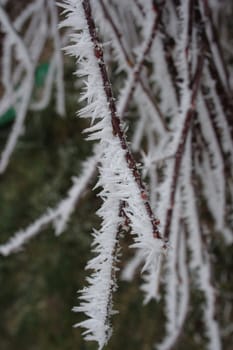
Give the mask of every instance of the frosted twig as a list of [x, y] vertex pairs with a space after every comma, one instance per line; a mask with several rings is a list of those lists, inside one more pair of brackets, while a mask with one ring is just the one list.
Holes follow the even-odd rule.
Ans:
[[25, 229], [17, 232], [5, 243], [0, 245], [0, 254], [5, 255], [9, 255], [22, 249], [22, 246], [28, 242], [32, 238], [39, 234], [42, 229], [50, 224], [53, 224], [56, 234], [59, 235], [65, 230], [67, 223], [75, 208], [75, 206], [83, 194], [85, 189], [90, 182], [96, 170], [98, 161], [95, 153], [94, 155], [88, 158], [83, 164], [82, 168], [82, 172], [78, 177], [73, 177], [73, 185], [69, 190], [66, 198], [61, 201], [57, 206], [49, 210], [37, 219]]
[[191, 160], [191, 135], [189, 135], [183, 165], [182, 177], [183, 191], [183, 200], [184, 204], [183, 207], [185, 220], [189, 231], [188, 245], [191, 252], [191, 267], [194, 271], [197, 270], [197, 279], [198, 287], [203, 291], [206, 301], [206, 305], [203, 311], [204, 315], [206, 331], [208, 336], [208, 346], [209, 350], [221, 350], [221, 341], [218, 326], [215, 315], [215, 295], [213, 286], [211, 285], [210, 264], [206, 248], [203, 246], [201, 238], [201, 229], [197, 209], [195, 203], [195, 198], [194, 191], [191, 180], [192, 167]]
[[[121, 92], [118, 105], [118, 111], [120, 115], [125, 115], [126, 107], [130, 101], [136, 88], [136, 84], [140, 79], [140, 74], [145, 58], [149, 53], [151, 49], [154, 40], [157, 33], [157, 29], [159, 24], [159, 20], [161, 15], [162, 8], [153, 7], [151, 10], [152, 13], [151, 18], [148, 19], [151, 23], [148, 31], [146, 39], [142, 46], [140, 50], [139, 56], [136, 63], [131, 71], [129, 71], [129, 77], [126, 82], [124, 87]], [[145, 86], [143, 83], [142, 88], [145, 94]], [[158, 106], [157, 109], [158, 111]], [[161, 112], [160, 113], [161, 116]]]
[[4, 9], [0, 5], [0, 20], [7, 34], [11, 41], [15, 43], [18, 53], [19, 57], [24, 61], [25, 65], [25, 69], [27, 73], [23, 84], [22, 84], [25, 92], [22, 98], [22, 100], [17, 107], [18, 111], [18, 115], [4, 149], [1, 155], [0, 164], [0, 173], [3, 173], [7, 166], [11, 155], [15, 147], [16, 142], [22, 131], [22, 128], [31, 96], [33, 84], [33, 80], [34, 68], [27, 50], [21, 38], [17, 33], [15, 29], [12, 25]]
[[[125, 202], [124, 213], [127, 217], [134, 233], [134, 247], [140, 248], [144, 254], [145, 263], [144, 270], [149, 272], [153, 268], [162, 249], [163, 242], [160, 238], [157, 221], [154, 217], [146, 192], [134, 159], [130, 151], [118, 116], [104, 59], [102, 46], [99, 40], [92, 14], [91, 4], [88, 0], [75, 2], [69, 1], [62, 6], [68, 11], [68, 16], [63, 23], [79, 31], [73, 37], [74, 45], [67, 48], [68, 52], [74, 54], [79, 63], [78, 76], [87, 75], [86, 88], [81, 100], [86, 100], [90, 103], [80, 111], [82, 117], [90, 116], [95, 123], [85, 131], [90, 133], [87, 139], [100, 141], [100, 175], [97, 186], [102, 188], [100, 195], [103, 200], [103, 204], [98, 213], [102, 220], [101, 230], [94, 232], [94, 245], [98, 254], [87, 266], [95, 270], [88, 280], [89, 284], [81, 294], [82, 304], [75, 310], [87, 313], [88, 320], [78, 325], [88, 329], [85, 333], [87, 340], [97, 340], [100, 350], [108, 340], [110, 331], [109, 318], [112, 312], [111, 292], [113, 284], [112, 272], [115, 268], [116, 257], [115, 252], [118, 228], [123, 219], [119, 214], [120, 203]], [[92, 301], [98, 298], [98, 308], [94, 307]]]
[[[6, 37], [4, 41], [5, 49], [3, 57], [3, 80], [6, 90], [0, 108], [3, 115], [10, 107], [14, 106], [16, 113], [16, 118], [11, 132], [8, 137], [4, 150], [2, 151], [0, 163], [0, 173], [3, 173], [7, 166], [11, 155], [15, 147], [22, 130], [27, 111], [30, 106], [30, 102], [34, 85], [34, 75], [37, 64], [48, 35], [46, 28], [46, 22], [47, 18], [44, 15], [45, 8], [43, 0], [39, 0], [28, 5], [13, 22], [12, 24], [2, 6], [0, 9], [0, 20], [6, 33]], [[57, 100], [58, 112], [64, 115], [64, 97], [63, 74], [63, 65], [60, 47], [60, 37], [57, 29], [58, 17], [57, 19], [56, 7], [53, 0], [50, 0], [49, 5], [51, 17], [52, 34], [54, 37], [54, 65], [51, 61], [51, 66], [46, 81], [44, 93], [41, 100], [32, 104], [32, 109], [37, 109], [44, 108], [49, 102], [55, 70], [56, 69], [57, 88], [58, 94]], [[19, 60], [13, 72], [10, 64], [14, 62], [11, 53], [14, 45], [16, 48], [17, 60]], [[32, 18], [25, 30], [23, 38], [20, 35], [20, 31], [25, 23], [32, 15]], [[35, 25], [40, 27], [35, 34]]]
[[177, 190], [176, 197], [176, 201], [174, 205], [174, 214], [172, 220], [172, 228], [170, 238], [171, 236], [170, 242], [171, 248], [168, 253], [166, 261], [166, 265], [167, 269], [165, 276], [165, 286], [166, 290], [165, 299], [165, 306], [167, 318], [166, 325], [166, 335], [161, 344], [156, 347], [160, 350], [168, 350], [172, 344], [173, 344], [177, 334], [178, 322], [177, 308], [178, 302], [178, 279], [176, 267], [177, 263], [177, 258], [178, 244], [180, 232], [180, 202], [179, 193]]
[[[155, 115], [158, 115], [159, 119], [159, 123], [161, 123], [163, 131], [168, 129], [164, 121], [164, 117], [158, 105], [152, 95], [150, 91], [146, 86], [141, 76], [141, 70], [144, 59], [149, 54], [153, 40], [150, 38], [156, 33], [152, 30], [147, 39], [148, 43], [146, 46], [143, 42], [143, 45], [148, 47], [147, 53], [146, 51], [139, 60], [135, 63], [133, 59], [126, 49], [122, 40], [122, 35], [117, 26], [110, 12], [104, 2], [104, 0], [99, 0], [103, 13], [108, 22], [109, 26], [111, 32], [113, 37], [112, 44], [116, 46], [116, 50], [121, 60], [122, 65], [126, 67], [126, 71], [127, 71], [129, 75], [133, 75], [133, 80], [130, 85], [140, 86], [140, 93], [136, 96], [140, 96], [141, 92], [144, 94], [146, 99], [155, 112]], [[125, 102], [119, 101], [120, 107], [118, 107], [119, 113], [123, 118], [130, 100], [130, 95], [132, 95], [131, 89], [128, 89], [129, 97], [125, 98]], [[102, 16], [99, 20], [100, 24], [104, 23]], [[134, 71], [139, 71], [139, 74], [134, 74], [133, 70]], [[135, 100], [136, 104], [138, 100], [137, 97]], [[136, 70], [136, 65], [138, 66]], [[123, 104], [123, 107], [120, 105]]]

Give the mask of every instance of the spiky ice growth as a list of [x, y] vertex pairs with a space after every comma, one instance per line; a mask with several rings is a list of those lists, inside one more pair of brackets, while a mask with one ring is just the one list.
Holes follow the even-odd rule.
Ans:
[[[100, 165], [99, 170], [99, 179], [97, 186], [101, 188], [99, 195], [103, 201], [102, 207], [97, 212], [102, 221], [100, 231], [94, 231], [93, 251], [97, 255], [88, 263], [87, 268], [93, 271], [92, 275], [87, 278], [88, 286], [82, 290], [80, 298], [81, 302], [80, 306], [74, 308], [75, 311], [83, 312], [88, 316], [87, 320], [76, 325], [87, 329], [84, 333], [86, 340], [97, 340], [100, 350], [106, 344], [111, 334], [111, 327], [110, 318], [113, 313], [112, 302], [112, 293], [116, 288], [116, 282], [115, 278], [118, 247], [118, 232], [126, 217], [132, 229], [134, 240], [133, 247], [141, 249], [145, 263], [143, 271], [151, 276], [151, 270], [156, 271], [157, 263], [163, 248], [162, 240], [154, 237], [153, 222], [146, 207], [147, 196], [139, 186], [134, 172], [127, 159], [129, 153], [128, 146], [125, 140], [121, 125], [117, 126], [123, 136], [119, 136], [114, 128], [114, 121], [118, 123], [118, 118], [112, 115], [113, 111], [110, 105], [115, 103], [111, 93], [110, 100], [108, 93], [111, 88], [108, 78], [103, 76], [103, 72], [105, 63], [101, 54], [102, 48], [101, 43], [94, 39], [97, 35], [91, 15], [90, 1], [80, 1], [67, 0], [62, 6], [65, 10], [66, 18], [61, 25], [72, 27], [72, 44], [65, 50], [77, 59], [78, 67], [76, 71], [76, 75], [84, 78], [85, 89], [82, 94], [81, 100], [86, 102], [86, 106], [79, 112], [79, 116], [85, 118], [91, 118], [91, 126], [86, 130], [89, 140], [94, 140], [99, 142]], [[148, 289], [145, 293], [151, 295], [152, 291]]]

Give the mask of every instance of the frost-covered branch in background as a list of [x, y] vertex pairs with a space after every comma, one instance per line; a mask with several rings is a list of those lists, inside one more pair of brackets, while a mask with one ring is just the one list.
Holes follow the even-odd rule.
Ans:
[[82, 173], [77, 177], [72, 177], [73, 183], [72, 187], [69, 190], [66, 198], [61, 201], [55, 208], [48, 210], [25, 229], [17, 232], [10, 238], [8, 242], [0, 245], [0, 254], [6, 256], [18, 251], [20, 251], [27, 242], [34, 237], [39, 234], [44, 227], [52, 224], [54, 228], [56, 235], [60, 235], [64, 231], [69, 220], [79, 200], [82, 196], [95, 173], [97, 167], [98, 161], [97, 155], [95, 154], [89, 157], [83, 164], [82, 169]]
[[[3, 53], [1, 61], [1, 65], [3, 89], [3, 94], [0, 101], [0, 121], [9, 110], [14, 109], [15, 119], [12, 130], [9, 134], [5, 147], [1, 152], [0, 161], [0, 173], [3, 173], [8, 165], [11, 156], [16, 146], [17, 140], [23, 132], [24, 123], [26, 115], [32, 103], [32, 109], [37, 110], [45, 108], [50, 101], [53, 84], [55, 81], [57, 93], [56, 107], [57, 111], [60, 115], [64, 115], [65, 111], [64, 103], [63, 62], [61, 46], [65, 45], [67, 37], [65, 33], [62, 38], [57, 28], [58, 26], [58, 20], [57, 7], [54, 0], [47, 2], [43, 0], [36, 0], [25, 7], [16, 18], [11, 19], [3, 5], [0, 5], [0, 25], [4, 35], [2, 39]], [[41, 57], [45, 50], [48, 52], [47, 44], [51, 38], [54, 44], [48, 63], [50, 65], [48, 74], [44, 84], [44, 97], [39, 102], [35, 97], [35, 76]], [[9, 4], [5, 4], [6, 8]]]

